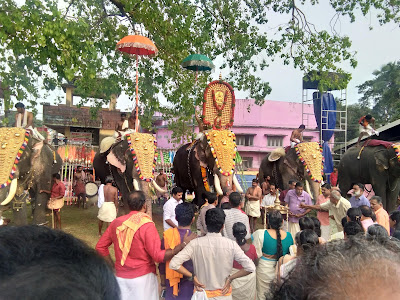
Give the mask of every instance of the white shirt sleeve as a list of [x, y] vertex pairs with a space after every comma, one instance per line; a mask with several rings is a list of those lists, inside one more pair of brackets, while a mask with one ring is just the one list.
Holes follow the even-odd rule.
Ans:
[[164, 221], [168, 220], [169, 219], [173, 219], [174, 214], [171, 203], [170, 201], [167, 201], [164, 206], [163, 209], [163, 215]]

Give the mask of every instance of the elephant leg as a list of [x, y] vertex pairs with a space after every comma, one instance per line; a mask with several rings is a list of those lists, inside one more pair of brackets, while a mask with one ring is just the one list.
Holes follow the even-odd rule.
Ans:
[[397, 196], [399, 195], [400, 189], [400, 179], [396, 179], [387, 189], [386, 198], [385, 200], [382, 196], [382, 201], [384, 206], [388, 212], [389, 213], [396, 210], [397, 204]]
[[36, 199], [35, 203], [36, 201], [35, 209], [33, 213], [33, 224], [40, 225], [44, 225], [46, 222], [46, 217], [45, 215], [46, 211], [47, 203], [49, 199], [49, 195], [46, 193], [37, 193], [35, 199]]
[[28, 225], [27, 216], [26, 194], [24, 193], [20, 196], [15, 196], [14, 200], [13, 201], [13, 218], [15, 225], [19, 226]]

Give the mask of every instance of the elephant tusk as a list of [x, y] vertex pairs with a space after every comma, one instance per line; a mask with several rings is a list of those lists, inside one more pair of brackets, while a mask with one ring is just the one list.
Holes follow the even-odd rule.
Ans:
[[136, 191], [140, 191], [140, 189], [138, 181], [134, 178], [133, 180], [133, 184], [134, 188]]
[[221, 187], [219, 178], [217, 174], [214, 174], [214, 186], [216, 191], [218, 195], [223, 195], [223, 192]]
[[240, 185], [236, 176], [236, 174], [233, 174], [233, 178], [232, 179], [235, 186], [237, 190], [238, 191], [236, 192], [243, 193], [243, 190]]
[[2, 205], [6, 205], [14, 198], [17, 188], [18, 183], [18, 179], [16, 178], [14, 179], [13, 179], [11, 183], [9, 192], [7, 198], [0, 204]]
[[156, 190], [161, 193], [165, 193], [165, 190], [164, 190], [160, 187], [158, 185], [153, 179], [152, 182], [152, 183]]

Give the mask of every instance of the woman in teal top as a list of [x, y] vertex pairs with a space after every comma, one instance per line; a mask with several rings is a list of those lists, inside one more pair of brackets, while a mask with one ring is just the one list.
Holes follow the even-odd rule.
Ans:
[[265, 300], [265, 294], [269, 289], [270, 282], [275, 278], [276, 262], [280, 257], [289, 253], [289, 248], [293, 243], [293, 239], [290, 233], [283, 230], [281, 228], [283, 224], [283, 219], [281, 213], [278, 211], [271, 211], [268, 216], [268, 229], [261, 229], [254, 232], [252, 236], [253, 242], [256, 249], [257, 255], [260, 259], [256, 270], [257, 282], [257, 296], [259, 300]]

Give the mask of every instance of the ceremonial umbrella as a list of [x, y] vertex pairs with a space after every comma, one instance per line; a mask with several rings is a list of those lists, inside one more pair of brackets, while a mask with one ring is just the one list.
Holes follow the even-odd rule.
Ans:
[[[153, 56], [158, 53], [158, 49], [151, 40], [146, 37], [137, 34], [135, 35], [130, 35], [126, 36], [119, 41], [116, 46], [116, 49], [130, 56], [136, 56], [136, 120], [135, 124], [138, 124], [138, 106], [139, 102], [138, 95], [138, 57], [144, 55], [149, 56]], [[136, 132], [139, 128], [135, 128]]]
[[194, 71], [196, 71], [196, 81], [197, 83], [197, 79], [198, 71], [209, 71], [215, 68], [214, 64], [213, 63], [207, 56], [200, 54], [193, 54], [188, 56], [182, 61], [181, 66], [184, 68]]

